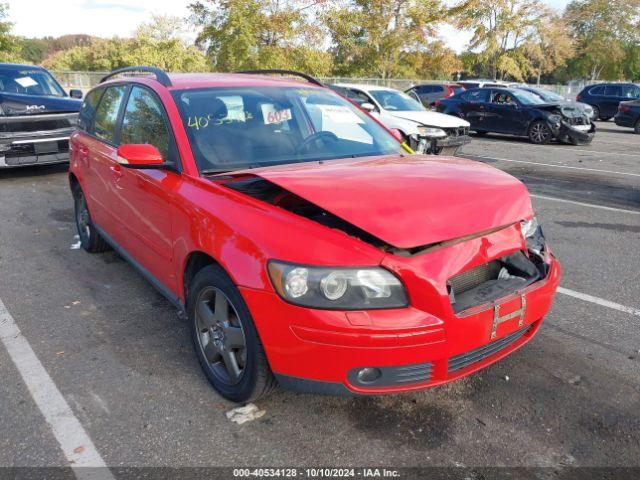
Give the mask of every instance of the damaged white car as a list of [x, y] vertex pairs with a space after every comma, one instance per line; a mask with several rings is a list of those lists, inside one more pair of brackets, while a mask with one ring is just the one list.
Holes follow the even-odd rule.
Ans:
[[406, 94], [390, 88], [370, 85], [350, 84], [335, 84], [330, 87], [370, 113], [389, 129], [397, 131], [411, 148], [418, 153], [452, 155], [463, 145], [470, 142], [469, 130], [470, 124], [466, 120], [453, 116], [427, 110], [424, 106]]

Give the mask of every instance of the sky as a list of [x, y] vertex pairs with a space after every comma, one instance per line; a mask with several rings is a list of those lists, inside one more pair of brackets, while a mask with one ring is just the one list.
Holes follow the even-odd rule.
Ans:
[[[126, 37], [131, 35], [139, 24], [149, 20], [151, 14], [173, 15], [183, 17], [188, 15], [188, 5], [192, 0], [20, 0], [9, 0], [9, 19], [14, 23], [13, 34], [30, 37], [57, 36], [80, 33], [103, 37], [111, 37], [115, 36]], [[445, 26], [440, 29], [439, 35], [450, 47], [459, 52], [464, 49], [471, 36], [466, 32], [459, 32], [451, 27]], [[546, 4], [561, 12], [569, 0], [544, 0]], [[449, 4], [455, 0], [444, 0]]]

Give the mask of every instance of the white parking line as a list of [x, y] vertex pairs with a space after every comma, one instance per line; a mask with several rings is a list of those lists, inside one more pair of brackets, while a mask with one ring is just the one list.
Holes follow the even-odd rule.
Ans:
[[592, 208], [623, 213], [640, 215], [640, 211], [623, 209], [588, 203], [581, 202], [570, 200], [553, 197], [544, 196], [535, 194], [530, 194], [531, 197], [539, 199], [565, 203]]
[[[607, 152], [584, 149], [575, 148], [574, 146], [565, 146], [564, 148], [572, 152], [580, 152], [593, 154], [606, 155], [623, 156], [640, 157], [640, 154], [627, 153]], [[482, 142], [491, 143], [499, 143], [511, 145], [519, 145], [516, 143], [507, 141], [488, 139], [486, 139]], [[558, 145], [531, 145], [535, 148], [547, 148], [558, 149]]]
[[572, 290], [562, 287], [558, 287], [558, 292], [585, 301], [609, 308], [633, 315], [640, 316], [640, 309], [629, 307], [613, 302], [593, 296]]
[[[0, 337], [10, 356], [40, 411], [49, 425], [65, 456], [70, 463], [75, 475], [79, 479], [97, 479], [114, 480], [112, 476], [90, 438], [78, 420], [74, 415], [68, 404], [37, 357], [27, 340], [22, 334], [12, 317], [0, 298]], [[81, 468], [76, 467], [104, 467], [99, 469]]]
[[605, 170], [582, 167], [578, 167], [562, 165], [544, 163], [520, 160], [509, 159], [496, 157], [492, 157], [467, 153], [463, 154], [468, 157], [486, 159], [490, 160], [510, 162], [517, 163], [538, 165], [551, 167], [558, 168], [580, 170], [597, 172], [604, 173], [615, 174], [619, 175], [640, 177], [640, 174], [626, 172], [622, 172]]

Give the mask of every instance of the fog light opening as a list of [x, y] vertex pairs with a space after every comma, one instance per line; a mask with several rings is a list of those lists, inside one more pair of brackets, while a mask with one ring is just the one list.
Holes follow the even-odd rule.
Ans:
[[358, 371], [357, 378], [360, 383], [369, 384], [374, 382], [381, 377], [382, 373], [378, 368], [372, 367], [366, 367], [368, 368], [363, 368]]

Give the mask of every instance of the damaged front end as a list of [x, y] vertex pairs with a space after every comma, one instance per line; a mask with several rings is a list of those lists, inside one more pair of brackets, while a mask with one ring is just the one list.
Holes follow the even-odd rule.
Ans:
[[418, 133], [409, 137], [409, 146], [417, 153], [452, 156], [455, 155], [458, 149], [471, 141], [469, 134], [469, 127], [459, 127], [447, 128], [420, 126], [418, 129]]
[[561, 106], [556, 109], [554, 113], [550, 115], [551, 127], [555, 138], [559, 141], [576, 145], [582, 145], [589, 144], [593, 139], [596, 129], [595, 125], [589, 117], [581, 111], [573, 107], [567, 106]]
[[463, 312], [475, 307], [489, 303], [516, 292], [521, 292], [534, 283], [547, 277], [551, 259], [542, 230], [534, 216], [531, 220], [521, 222], [521, 231], [526, 240], [527, 252], [520, 251], [507, 255], [458, 274], [450, 278], [447, 283], [447, 289], [452, 308], [456, 314]]

